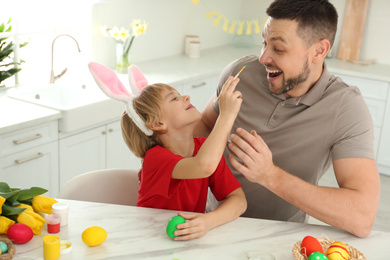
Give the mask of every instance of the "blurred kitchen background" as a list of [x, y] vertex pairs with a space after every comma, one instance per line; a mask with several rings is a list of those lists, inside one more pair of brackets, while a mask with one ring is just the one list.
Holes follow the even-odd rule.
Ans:
[[[53, 39], [60, 34], [68, 34], [73, 36], [80, 45], [81, 53], [77, 52], [76, 46], [69, 37], [62, 37], [57, 40], [54, 47], [55, 58], [54, 65], [54, 71], [61, 71], [64, 67], [68, 67], [67, 76], [60, 81], [72, 81], [72, 75], [78, 78], [81, 74], [73, 71], [86, 70], [87, 61], [94, 60], [115, 68], [115, 44], [113, 40], [102, 35], [99, 29], [103, 26], [115, 26], [129, 28], [134, 19], [141, 19], [149, 24], [148, 32], [137, 38], [131, 50], [134, 63], [181, 54], [184, 49], [184, 35], [199, 35], [201, 43], [201, 50], [233, 43], [237, 35], [222, 31], [223, 19], [218, 26], [212, 25], [216, 17], [206, 18], [206, 14], [217, 11], [223, 14], [229, 21], [238, 20], [258, 20], [260, 27], [266, 18], [265, 10], [272, 1], [268, 0], [211, 0], [203, 1], [181, 0], [82, 0], [36, 0], [32, 1], [24, 0], [14, 0], [12, 1], [1, 1], [0, 16], [2, 22], [6, 22], [11, 16], [13, 29], [10, 35], [20, 42], [28, 42], [27, 46], [19, 50], [19, 58], [25, 61], [22, 65], [22, 69], [17, 78], [19, 84], [36, 83], [41, 83], [43, 78], [49, 78], [51, 59], [51, 47]], [[369, 6], [360, 55], [361, 60], [377, 59], [377, 63], [390, 64], [390, 4], [389, 0], [371, 0]], [[339, 29], [331, 55], [336, 57], [345, 8], [346, 0], [331, 0], [339, 12]], [[261, 34], [252, 34], [254, 44], [261, 45], [262, 39]], [[14, 85], [15, 78], [13, 77], [4, 83], [8, 86]]]

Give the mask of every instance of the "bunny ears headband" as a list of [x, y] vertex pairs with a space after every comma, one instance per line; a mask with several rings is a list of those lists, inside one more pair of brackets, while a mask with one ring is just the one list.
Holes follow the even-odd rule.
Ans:
[[133, 102], [134, 98], [139, 95], [139, 94], [144, 87], [148, 85], [148, 82], [142, 73], [137, 66], [133, 65], [129, 66], [128, 70], [129, 76], [129, 81], [132, 93], [131, 95], [122, 83], [117, 76], [116, 73], [109, 68], [101, 64], [94, 62], [90, 62], [88, 66], [97, 84], [104, 93], [109, 97], [116, 100], [124, 102], [126, 105], [126, 111], [129, 116], [139, 129], [148, 136], [152, 136], [154, 131], [146, 127], [145, 123], [142, 119], [134, 109]]

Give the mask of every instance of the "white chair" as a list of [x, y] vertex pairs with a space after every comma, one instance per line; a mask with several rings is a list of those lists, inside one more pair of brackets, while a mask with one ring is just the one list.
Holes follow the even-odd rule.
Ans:
[[139, 185], [138, 178], [138, 171], [130, 169], [108, 169], [106, 170], [101, 170], [89, 172], [76, 176], [66, 183], [59, 193], [59, 198], [66, 199], [115, 204], [135, 206], [137, 201]]

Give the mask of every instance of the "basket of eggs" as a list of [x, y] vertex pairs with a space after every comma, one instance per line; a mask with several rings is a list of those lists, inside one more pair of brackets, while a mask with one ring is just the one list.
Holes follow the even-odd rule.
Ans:
[[13, 258], [16, 252], [15, 245], [12, 243], [10, 239], [4, 237], [0, 237], [0, 260], [9, 260]]
[[340, 241], [336, 241], [328, 239], [320, 238], [317, 239], [311, 236], [306, 236], [303, 240], [295, 243], [292, 250], [293, 255], [295, 260], [366, 260], [366, 257], [359, 251], [353, 247]]

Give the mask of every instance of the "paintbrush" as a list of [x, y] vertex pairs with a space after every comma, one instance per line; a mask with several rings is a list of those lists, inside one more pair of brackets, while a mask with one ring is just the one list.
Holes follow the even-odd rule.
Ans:
[[[247, 64], [243, 66], [241, 70], [237, 73], [233, 80], [234, 80], [240, 75], [242, 71], [246, 68]], [[215, 99], [214, 103], [218, 101], [220, 97], [219, 95], [216, 100]]]

